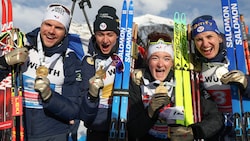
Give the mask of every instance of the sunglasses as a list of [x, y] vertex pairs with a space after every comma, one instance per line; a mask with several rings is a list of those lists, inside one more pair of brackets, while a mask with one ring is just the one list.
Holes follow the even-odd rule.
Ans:
[[71, 13], [69, 9], [65, 6], [61, 4], [52, 4], [47, 7], [49, 8], [56, 7], [60, 7], [64, 9], [64, 10], [68, 15], [72, 15], [69, 13]]
[[203, 15], [201, 16], [200, 16], [194, 19], [191, 23], [192, 27], [194, 24], [198, 24], [197, 23], [200, 19], [205, 20], [213, 20], [213, 17], [210, 15]]
[[165, 33], [153, 33], [149, 35], [148, 38], [148, 45], [156, 44], [157, 43], [162, 42], [166, 44], [172, 44], [172, 38], [170, 36]]
[[158, 41], [154, 42], [150, 41], [149, 44], [150, 45], [159, 44], [160, 43], [161, 44], [172, 45], [172, 42], [168, 42], [164, 41], [161, 37]]

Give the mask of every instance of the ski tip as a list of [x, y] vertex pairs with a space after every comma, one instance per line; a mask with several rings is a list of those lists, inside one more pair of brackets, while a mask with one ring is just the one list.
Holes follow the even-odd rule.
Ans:
[[122, 10], [127, 10], [127, 0], [124, 0], [123, 3]]
[[179, 12], [175, 12], [174, 15], [174, 20], [179, 20], [180, 14]]
[[[129, 11], [133, 11], [134, 9], [134, 5], [132, 0], [131, 0], [129, 4]], [[132, 14], [131, 12], [130, 14]]]
[[185, 13], [181, 13], [181, 20], [183, 24], [186, 24], [186, 14]]
[[133, 0], [130, 0], [129, 4], [133, 6]]

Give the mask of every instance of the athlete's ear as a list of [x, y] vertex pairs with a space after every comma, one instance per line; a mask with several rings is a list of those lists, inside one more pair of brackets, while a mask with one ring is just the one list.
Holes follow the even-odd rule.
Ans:
[[222, 43], [223, 41], [222, 35], [218, 35], [219, 39], [219, 43]]

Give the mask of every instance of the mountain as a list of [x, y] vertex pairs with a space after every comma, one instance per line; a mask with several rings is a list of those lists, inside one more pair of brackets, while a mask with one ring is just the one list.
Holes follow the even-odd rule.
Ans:
[[[134, 21], [137, 25], [138, 23], [138, 35], [137, 40], [138, 38], [138, 44], [145, 46], [146, 44], [147, 35], [152, 32], [154, 31], [168, 33], [172, 36], [173, 36], [173, 29], [174, 23], [172, 19], [170, 19], [153, 15], [148, 14], [137, 17], [134, 17]], [[90, 32], [87, 24], [82, 24], [76, 23], [73, 21], [72, 21], [69, 32], [79, 34], [81, 38], [84, 45], [85, 46], [89, 45], [88, 44], [88, 41], [91, 36], [91, 34]], [[91, 27], [92, 29], [94, 28], [92, 27]]]
[[147, 43], [147, 35], [152, 32], [154, 31], [159, 32], [167, 33], [171, 35], [173, 38], [173, 31], [174, 21], [171, 19], [166, 18], [152, 15], [148, 14], [144, 15], [137, 17], [134, 18], [134, 22], [138, 24], [138, 34], [137, 41], [140, 45], [145, 47]]

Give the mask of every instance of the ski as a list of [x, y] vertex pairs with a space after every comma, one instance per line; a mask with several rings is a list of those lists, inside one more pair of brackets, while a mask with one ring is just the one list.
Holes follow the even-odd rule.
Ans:
[[[191, 87], [189, 67], [190, 63], [187, 42], [187, 34], [186, 21], [186, 17], [185, 13], [183, 13], [175, 12], [174, 17], [174, 53], [175, 57], [174, 62], [174, 69], [176, 85], [175, 92], [175, 97], [176, 107], [178, 110], [178, 112], [183, 116], [179, 116], [177, 120], [176, 121], [177, 124], [181, 124], [182, 125], [187, 126], [193, 123], [194, 121], [192, 104], [192, 100]], [[185, 86], [184, 84], [185, 81]]]
[[[229, 70], [233, 70], [237, 69], [241, 71], [246, 74], [247, 72], [246, 62], [243, 44], [242, 34], [240, 20], [240, 16], [238, 8], [238, 4], [237, 0], [222, 0], [222, 13], [224, 25], [225, 36], [226, 38], [227, 56], [230, 62], [229, 66]], [[233, 85], [231, 86], [232, 102], [232, 107], [234, 118], [234, 129], [236, 133], [236, 140], [245, 140], [246, 136], [245, 135], [249, 136], [249, 130], [250, 124], [249, 120], [250, 116], [249, 115], [250, 111], [249, 107], [250, 105], [250, 101], [244, 97], [241, 97], [241, 96], [237, 87], [237, 86]], [[243, 127], [246, 126], [246, 128]]]
[[179, 124], [184, 125], [184, 112], [183, 114], [184, 109], [184, 105], [183, 100], [184, 100], [183, 95], [183, 84], [182, 86], [183, 80], [181, 67], [182, 63], [181, 61], [182, 56], [181, 51], [181, 37], [180, 20], [180, 14], [179, 12], [175, 12], [174, 17], [174, 74], [176, 83], [175, 92], [175, 104], [178, 109], [183, 115], [180, 119], [176, 120], [176, 124]]
[[[1, 114], [0, 126], [1, 134], [2, 141], [10, 141], [11, 139], [11, 132], [13, 125], [12, 111], [11, 90], [11, 73], [9, 73], [9, 75], [0, 82], [1, 106], [0, 114]], [[7, 23], [12, 22], [12, 16], [13, 15], [9, 16], [9, 11], [11, 15], [12, 13], [12, 5], [10, 9], [9, 4], [9, 2], [4, 0], [2, 0], [2, 23], [1, 32], [2, 30], [1, 37], [1, 43], [0, 54], [1, 56], [5, 54], [10, 51], [11, 47], [8, 43], [11, 40], [10, 37], [11, 36], [9, 31], [10, 27]]]
[[[248, 33], [247, 26], [246, 27], [244, 19], [243, 15], [240, 15], [240, 21], [242, 30], [241, 34], [242, 32], [242, 37], [244, 50], [247, 64], [248, 72], [246, 72], [246, 74], [248, 73], [249, 74], [250, 63], [249, 50], [248, 46], [247, 31]], [[250, 100], [248, 98], [244, 97], [242, 97], [242, 104], [244, 113], [242, 114], [244, 114], [245, 128], [246, 131], [245, 132], [247, 140], [250, 140], [250, 112], [249, 108], [250, 104]]]
[[187, 26], [188, 39], [187, 37], [188, 41], [189, 49], [188, 47], [189, 52], [190, 66], [189, 64], [190, 73], [191, 87], [192, 99], [193, 113], [194, 119], [194, 123], [202, 121], [201, 120], [201, 115], [200, 94], [199, 77], [199, 73], [201, 68], [201, 64], [197, 62], [195, 62], [195, 52], [193, 48], [193, 42], [191, 38], [191, 26], [189, 23]]
[[7, 16], [6, 18], [7, 14], [6, 11], [7, 13], [6, 9], [7, 11], [6, 4], [5, 0], [3, 0], [1, 1], [2, 7], [2, 24], [1, 31], [4, 32], [7, 30]]
[[243, 44], [244, 48], [245, 55], [247, 64], [247, 74], [250, 74], [250, 58], [248, 42], [247, 33], [248, 35], [248, 27], [245, 23], [244, 17], [241, 13], [240, 18], [240, 20], [242, 31]]
[[122, 71], [118, 69], [116, 69], [114, 88], [112, 106], [111, 121], [109, 139], [110, 141], [114, 141], [118, 140], [120, 141], [124, 140], [125, 141], [127, 136], [126, 130], [127, 114], [128, 99], [129, 81], [128, 76], [130, 76], [130, 67], [131, 57], [132, 37], [133, 15], [133, 0], [130, 0], [127, 8], [127, 0], [124, 0], [123, 3], [121, 19], [120, 35], [119, 40], [118, 56], [123, 59], [124, 65], [124, 70]]
[[185, 126], [187, 126], [194, 123], [193, 113], [192, 102], [191, 86], [190, 75], [190, 60], [189, 55], [190, 53], [188, 48], [187, 39], [187, 28], [186, 17], [185, 13], [181, 13], [181, 34], [181, 44], [182, 62], [182, 67], [183, 71], [182, 72], [183, 78], [183, 82], [184, 100], [184, 116]]
[[8, 9], [7, 7], [8, 12], [7, 16], [8, 14], [7, 23], [7, 31], [12, 29], [13, 27], [13, 19], [12, 6], [12, 1], [11, 0], [7, 0], [7, 2], [8, 6], [7, 4]]
[[[3, 101], [3, 109], [1, 107], [1, 112], [3, 111], [3, 125], [2, 123], [2, 119], [0, 124], [1, 126], [2, 134], [2, 138], [3, 140], [20, 141], [24, 141], [24, 129], [22, 121], [23, 109], [22, 101], [23, 91], [22, 81], [21, 64], [19, 64], [11, 66], [11, 72], [1, 83], [1, 88], [0, 92], [4, 94]], [[1, 45], [1, 55], [3, 55], [9, 52], [14, 49], [23, 47], [23, 37], [25, 35], [16, 28], [13, 28], [13, 20], [12, 5], [12, 1], [10, 0], [2, 0], [2, 22]]]

